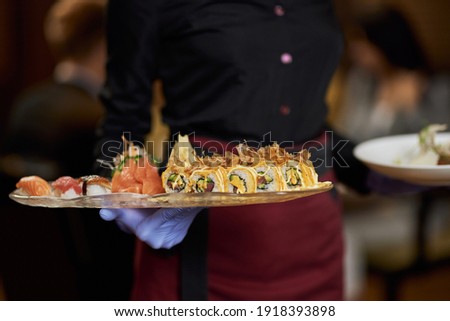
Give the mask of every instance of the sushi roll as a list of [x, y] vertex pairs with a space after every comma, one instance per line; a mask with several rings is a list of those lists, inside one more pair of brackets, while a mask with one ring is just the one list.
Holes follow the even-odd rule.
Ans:
[[280, 170], [282, 174], [282, 178], [284, 182], [284, 186], [285, 190], [299, 190], [302, 186], [302, 175], [299, 164], [297, 161], [292, 160], [288, 160], [286, 163], [281, 166]]
[[302, 187], [310, 187], [314, 186], [318, 184], [318, 175], [312, 163], [309, 159], [310, 157], [310, 153], [306, 150], [304, 150], [299, 153], [300, 160], [299, 158], [299, 166], [301, 171], [302, 183]]
[[48, 196], [52, 195], [52, 189], [49, 183], [45, 180], [38, 176], [27, 176], [20, 179], [16, 186], [23, 193], [30, 196]]
[[249, 193], [255, 193], [257, 188], [257, 175], [255, 169], [251, 167], [236, 166], [228, 170], [227, 174], [226, 191], [228, 192], [240, 194]]
[[162, 173], [161, 177], [162, 183], [164, 190], [168, 193], [185, 193], [189, 191], [189, 178], [190, 174], [182, 167], [174, 166], [170, 166]]
[[291, 159], [287, 160], [286, 163], [281, 166], [281, 170], [286, 190], [298, 190], [305, 187], [312, 187], [318, 184], [318, 176], [312, 163], [309, 159], [310, 158], [310, 154], [307, 150], [303, 150], [298, 153], [294, 155]]
[[59, 197], [68, 199], [78, 197], [83, 195], [82, 190], [82, 183], [80, 179], [76, 179], [69, 176], [64, 176], [59, 178], [52, 183], [52, 187], [54, 188], [54, 194]]
[[194, 193], [215, 192], [224, 192], [225, 190], [224, 178], [223, 171], [219, 168], [211, 169], [213, 168], [205, 168], [203, 169], [195, 170], [191, 175], [189, 181], [190, 187], [190, 191]]
[[106, 178], [95, 175], [88, 175], [90, 176], [85, 176], [81, 177], [82, 187], [82, 194], [88, 196], [107, 194], [111, 193], [111, 182], [107, 179]]
[[256, 166], [255, 169], [257, 176], [257, 187], [256, 192], [276, 191], [280, 191], [284, 190], [284, 182], [279, 168], [275, 166], [270, 164], [263, 163]]

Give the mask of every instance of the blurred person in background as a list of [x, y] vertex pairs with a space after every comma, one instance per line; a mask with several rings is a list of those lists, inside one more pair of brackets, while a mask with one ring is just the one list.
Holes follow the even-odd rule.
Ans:
[[[412, 28], [405, 16], [399, 10], [383, 7], [367, 13], [358, 19], [357, 32], [349, 40], [347, 53], [350, 65], [345, 84], [343, 103], [336, 116], [333, 124], [335, 128], [355, 142], [361, 142], [376, 137], [419, 132], [426, 125], [432, 123], [445, 123], [450, 125], [450, 77], [443, 73], [433, 73], [428, 66], [427, 60]], [[344, 222], [346, 233], [347, 256], [346, 261], [346, 297], [352, 299], [358, 299], [364, 287], [367, 259], [373, 264], [393, 270], [405, 268], [415, 261], [418, 224], [418, 210], [421, 204], [421, 197], [417, 195], [406, 195], [393, 198], [377, 195], [363, 198], [348, 192], [345, 198], [345, 209]], [[448, 201], [437, 201], [428, 217], [430, 221], [426, 232], [428, 240], [432, 235], [444, 233], [450, 222]]]
[[343, 104], [334, 124], [338, 130], [351, 139], [358, 142], [376, 137], [396, 134], [415, 133], [429, 123], [450, 123], [450, 76], [443, 74], [433, 74], [429, 67], [421, 45], [418, 40], [408, 21], [400, 11], [388, 8], [383, 8], [364, 15], [359, 20], [356, 33], [349, 41], [348, 52], [350, 67], [346, 84], [346, 90]]
[[45, 23], [45, 37], [57, 61], [52, 78], [29, 89], [20, 96], [11, 112], [4, 148], [13, 160], [6, 168], [14, 172], [14, 165], [18, 170], [26, 172], [21, 174], [35, 174], [51, 180], [63, 175], [81, 176], [86, 174], [93, 161], [92, 142], [95, 136], [95, 129], [103, 111], [96, 98], [104, 79], [105, 50], [104, 35], [103, 1], [58, 1], [50, 10]]
[[[63, 0], [55, 2], [49, 11], [45, 23], [45, 37], [57, 61], [52, 78], [29, 89], [19, 97], [12, 111], [3, 148], [2, 170], [13, 183], [23, 176], [38, 175], [47, 180], [53, 180], [61, 176], [78, 177], [91, 174], [94, 155], [95, 132], [104, 111], [97, 97], [105, 77], [104, 71], [106, 59], [105, 38], [105, 0]], [[19, 287], [20, 279], [34, 278], [35, 273], [41, 278], [48, 274], [40, 270], [40, 264], [29, 264], [27, 269], [13, 267], [18, 264], [12, 249], [7, 255], [11, 260], [5, 260], [5, 286], [9, 299], [59, 299], [63, 298], [78, 299], [127, 299], [131, 280], [133, 238], [120, 232], [114, 224], [105, 224], [98, 216], [96, 210], [56, 209], [51, 210], [17, 207], [16, 212], [5, 218], [12, 228], [15, 222], [14, 215], [21, 217], [24, 228], [21, 242], [33, 242], [34, 247], [43, 246], [39, 250], [51, 252], [58, 249], [57, 243], [63, 241], [76, 275], [74, 295], [68, 295], [63, 292], [71, 292], [70, 285], [55, 285], [51, 275], [47, 275], [48, 288], [54, 287], [54, 293], [45, 289], [30, 291], [34, 281], [29, 281], [22, 293]], [[33, 251], [28, 249], [18, 260], [32, 260]], [[49, 231], [24, 226], [38, 220], [36, 227], [42, 225], [47, 227]], [[54, 268], [62, 263], [57, 256], [54, 262], [41, 262]], [[55, 244], [55, 249], [46, 247], [44, 241], [51, 238]], [[113, 279], [118, 272], [123, 276], [119, 279]], [[30, 220], [25, 219], [29, 215], [34, 215]]]

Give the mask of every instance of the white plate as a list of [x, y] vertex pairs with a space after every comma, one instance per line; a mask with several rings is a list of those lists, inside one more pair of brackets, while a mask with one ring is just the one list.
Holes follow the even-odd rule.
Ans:
[[[390, 177], [421, 185], [434, 186], [450, 186], [450, 165], [409, 165], [408, 160], [419, 150], [418, 134], [403, 135], [384, 137], [370, 140], [357, 145], [354, 151], [355, 157], [362, 161], [370, 168], [375, 171]], [[450, 133], [438, 133], [436, 136], [436, 142], [441, 143], [446, 143], [450, 142]]]
[[333, 184], [328, 181], [318, 183], [315, 187], [303, 188], [297, 191], [263, 192], [259, 193], [239, 194], [213, 192], [207, 193], [178, 193], [160, 194], [152, 196], [139, 194], [125, 193], [116, 193], [93, 196], [84, 196], [71, 199], [67, 199], [51, 196], [31, 196], [23, 195], [19, 189], [12, 192], [9, 196], [11, 199], [23, 205], [31, 206], [57, 208], [152, 208], [175, 207], [209, 207], [238, 206], [284, 202], [310, 196], [328, 191], [333, 188]]

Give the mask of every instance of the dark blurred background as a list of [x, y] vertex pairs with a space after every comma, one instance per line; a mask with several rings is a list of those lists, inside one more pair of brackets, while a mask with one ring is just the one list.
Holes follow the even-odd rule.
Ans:
[[[47, 11], [55, 0], [42, 0], [38, 3], [24, 0], [3, 0], [0, 4], [0, 39], [2, 46], [0, 53], [0, 99], [1, 103], [0, 114], [0, 135], [3, 135], [12, 104], [19, 93], [30, 86], [46, 78], [51, 74], [55, 62], [44, 39], [43, 32], [43, 23]], [[383, 3], [392, 4], [401, 9], [414, 24], [413, 26], [423, 46], [430, 64], [434, 70], [450, 70], [450, 43], [448, 35], [450, 28], [448, 16], [450, 9], [450, 2], [446, 0], [423, 1], [419, 0], [335, 0], [341, 20], [345, 23], [354, 13]]]
[[1, 296], [11, 300], [127, 300], [131, 289], [134, 237], [121, 231], [115, 224], [101, 220], [96, 209], [53, 209], [21, 206], [9, 200], [8, 196], [21, 176], [37, 175], [49, 181], [65, 175], [76, 177], [93, 174], [95, 133], [103, 111], [97, 97], [104, 77], [105, 48], [104, 44], [105, 0], [17, 1], [8, 1], [0, 3], [0, 36], [2, 47], [0, 55], [1, 118], [0, 182], [0, 254]]
[[[115, 276], [122, 280], [121, 289], [111, 297], [104, 296], [107, 291], [115, 288], [110, 276], [95, 286], [105, 289], [90, 296], [80, 289], [80, 277], [77, 273], [78, 263], [74, 263], [74, 256], [80, 257], [80, 253], [73, 253], [86, 246], [78, 243], [76, 248], [68, 244], [66, 233], [73, 233], [69, 225], [65, 231], [61, 226], [58, 215], [47, 209], [37, 210], [15, 205], [8, 199], [8, 195], [14, 188], [14, 181], [2, 177], [0, 189], [0, 299], [102, 299], [126, 297], [131, 277], [127, 274]], [[0, 138], [4, 136], [13, 104], [21, 92], [48, 78], [52, 73], [56, 62], [49, 49], [44, 38], [43, 29], [44, 20], [48, 10], [55, 1], [51, 0], [30, 1], [26, 0], [1, 0], [0, 5], [0, 83]], [[391, 5], [402, 11], [411, 23], [425, 54], [432, 72], [447, 74], [450, 70], [450, 0], [335, 0], [337, 11], [347, 38], [351, 38], [355, 16], [385, 4]], [[396, 299], [437, 299], [450, 300], [450, 268], [446, 265], [440, 265], [435, 268], [418, 274], [399, 271], [379, 270], [364, 276], [362, 292], [354, 299], [369, 299], [382, 300], [387, 298], [386, 289], [390, 286], [396, 286]], [[330, 114], [331, 122], [339, 109], [342, 99], [343, 78], [345, 79], [348, 61], [344, 54], [342, 66], [337, 73], [329, 92]], [[131, 261], [131, 256], [126, 255], [117, 259]], [[65, 213], [66, 217], [75, 217], [80, 214]], [[93, 276], [88, 274], [86, 280]]]
[[2, 49], [0, 52], [0, 84], [1, 88], [0, 95], [2, 106], [0, 110], [0, 123], [1, 135], [3, 136], [6, 124], [12, 103], [21, 91], [33, 84], [48, 77], [53, 69], [54, 61], [45, 41], [43, 33], [43, 26], [44, 18], [53, 1], [49, 0], [43, 0], [38, 2], [22, 0], [5, 0], [0, 2], [0, 40], [2, 44]]

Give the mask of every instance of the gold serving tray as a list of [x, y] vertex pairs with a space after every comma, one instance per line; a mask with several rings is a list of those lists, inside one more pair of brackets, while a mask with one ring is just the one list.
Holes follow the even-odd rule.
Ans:
[[326, 181], [309, 188], [303, 188], [297, 191], [263, 192], [259, 193], [239, 194], [214, 192], [204, 193], [169, 193], [159, 194], [151, 196], [147, 195], [130, 193], [115, 193], [92, 196], [85, 196], [68, 199], [51, 196], [29, 196], [21, 194], [20, 190], [16, 190], [9, 194], [9, 197], [16, 202], [24, 205], [36, 207], [61, 208], [159, 208], [182, 207], [213, 207], [238, 206], [284, 202], [310, 196], [328, 191], [333, 188], [333, 183]]

